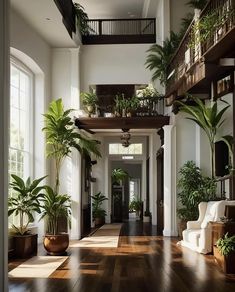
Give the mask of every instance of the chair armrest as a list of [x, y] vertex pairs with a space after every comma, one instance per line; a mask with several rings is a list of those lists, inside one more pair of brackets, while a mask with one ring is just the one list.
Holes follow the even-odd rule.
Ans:
[[187, 224], [187, 229], [200, 229], [201, 227], [201, 221], [188, 221]]

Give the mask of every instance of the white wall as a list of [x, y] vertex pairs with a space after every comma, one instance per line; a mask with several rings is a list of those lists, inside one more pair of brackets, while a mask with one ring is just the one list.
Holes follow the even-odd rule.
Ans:
[[171, 30], [175, 32], [179, 32], [182, 18], [186, 17], [187, 13], [192, 12], [194, 10], [187, 5], [185, 4], [189, 1], [187, 0], [180, 0], [174, 1], [176, 0], [170, 0], [170, 26]]
[[[35, 79], [34, 80], [35, 87], [34, 96], [34, 119], [33, 123], [34, 133], [34, 172], [33, 174], [35, 178], [41, 177], [50, 172], [49, 164], [45, 159], [45, 144], [44, 135], [41, 130], [43, 126], [43, 117], [42, 115], [47, 107], [49, 101], [51, 97], [51, 90], [50, 86], [51, 82], [51, 48], [20, 16], [13, 10], [11, 10], [10, 17], [10, 38], [11, 54], [25, 64], [34, 74]], [[41, 241], [44, 231], [44, 225], [42, 220], [41, 222], [36, 224], [39, 226], [39, 241]]]
[[145, 62], [147, 54], [146, 52], [149, 48], [150, 44], [127, 44], [123, 45], [97, 45], [83, 46], [81, 50], [81, 64], [80, 68], [81, 76], [81, 91], [88, 91], [89, 85], [104, 84], [148, 84], [151, 78], [150, 71], [145, 69]]

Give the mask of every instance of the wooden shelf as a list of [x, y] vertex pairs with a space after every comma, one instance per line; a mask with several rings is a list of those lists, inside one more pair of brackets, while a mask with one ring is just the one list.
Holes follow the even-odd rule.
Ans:
[[75, 125], [80, 129], [88, 130], [103, 129], [158, 129], [164, 126], [169, 124], [169, 116], [157, 115], [159, 116], [151, 117], [128, 117], [130, 118], [117, 117], [103, 118], [105, 117], [91, 118], [77, 118], [75, 121]]

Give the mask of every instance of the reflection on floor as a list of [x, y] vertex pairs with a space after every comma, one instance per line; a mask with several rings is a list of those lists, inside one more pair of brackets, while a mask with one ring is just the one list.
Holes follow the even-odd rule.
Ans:
[[[124, 223], [121, 230], [118, 248], [73, 248], [69, 250], [69, 258], [47, 279], [9, 279], [9, 291], [20, 292], [26, 291], [41, 292], [59, 291], [94, 292], [127, 292], [138, 291], [151, 292], [202, 292], [206, 291], [215, 292], [235, 292], [235, 277], [226, 277], [218, 268], [215, 264], [212, 255], [205, 256], [177, 246], [177, 238], [165, 238], [161, 236], [157, 236], [156, 228], [138, 221]], [[20, 263], [16, 261], [9, 265], [10, 269]]]

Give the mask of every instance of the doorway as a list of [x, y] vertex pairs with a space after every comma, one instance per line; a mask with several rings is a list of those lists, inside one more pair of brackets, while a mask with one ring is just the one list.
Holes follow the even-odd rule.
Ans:
[[114, 169], [121, 169], [129, 175], [125, 179], [121, 181], [119, 185], [112, 184], [111, 205], [111, 222], [121, 222], [129, 220], [129, 217], [132, 217], [132, 212], [130, 212], [130, 202], [134, 199], [141, 200], [141, 191], [142, 169], [142, 162], [132, 162], [134, 163], [119, 161], [111, 161], [111, 171]]

